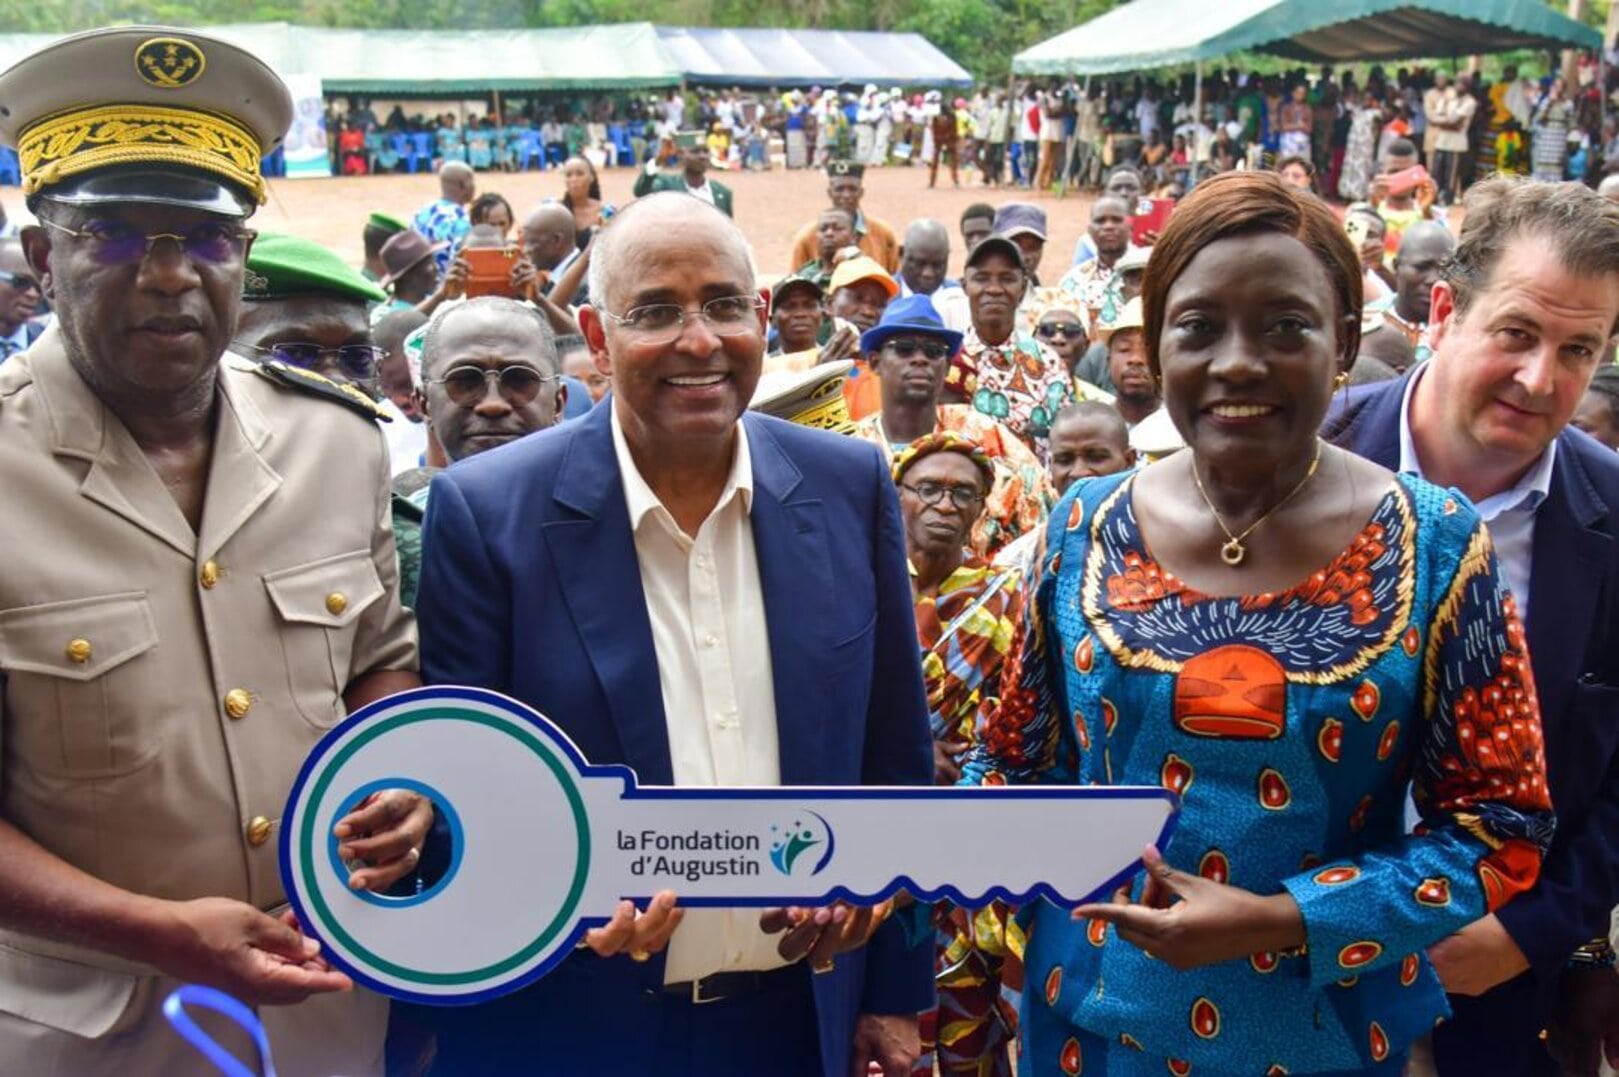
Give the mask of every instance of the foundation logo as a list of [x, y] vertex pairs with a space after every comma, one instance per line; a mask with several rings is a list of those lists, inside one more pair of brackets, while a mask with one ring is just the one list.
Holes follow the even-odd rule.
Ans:
[[[797, 865], [814, 863], [808, 872], [797, 872], [813, 876], [823, 870], [831, 860], [835, 842], [831, 828], [824, 818], [815, 812], [806, 812], [786, 826], [773, 824], [770, 828], [770, 861], [784, 875], [793, 876]], [[819, 849], [819, 857], [805, 856]]]

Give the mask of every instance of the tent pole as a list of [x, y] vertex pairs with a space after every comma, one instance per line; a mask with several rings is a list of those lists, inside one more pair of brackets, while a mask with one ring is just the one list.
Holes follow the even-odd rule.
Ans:
[[1199, 172], [1198, 153], [1198, 134], [1202, 126], [1203, 96], [1203, 65], [1200, 58], [1195, 64], [1194, 101], [1194, 111], [1191, 137], [1188, 141], [1188, 155], [1191, 165], [1188, 173], [1192, 180], [1190, 186], [1195, 186]]

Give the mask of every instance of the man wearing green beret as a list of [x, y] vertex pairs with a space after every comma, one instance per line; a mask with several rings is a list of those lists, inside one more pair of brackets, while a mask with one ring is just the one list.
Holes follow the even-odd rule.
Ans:
[[[418, 683], [413, 616], [400, 604], [383, 440], [365, 395], [299, 369], [230, 354], [254, 234], [244, 223], [265, 195], [261, 156], [279, 145], [294, 113], [288, 90], [263, 62], [233, 44], [185, 29], [139, 26], [86, 32], [49, 43], [0, 74], [0, 139], [17, 149], [28, 208], [39, 222], [21, 233], [28, 264], [56, 312], [55, 323], [26, 351], [0, 364], [0, 472], [8, 477], [8, 510], [0, 520], [0, 850], [0, 1073], [103, 1077], [196, 1072], [200, 1060], [161, 1015], [166, 996], [187, 982], [213, 986], [256, 1008], [283, 1074], [379, 1074], [388, 1004], [330, 968], [287, 910], [276, 841], [290, 787], [314, 743], [350, 710]], [[411, 883], [436, 813], [425, 797], [393, 787], [335, 823], [336, 848], [357, 888], [380, 890]], [[224, 1036], [226, 1048], [252, 1058], [246, 1038]]]
[[635, 197], [641, 197], [653, 192], [666, 191], [683, 192], [706, 201], [728, 216], [733, 216], [733, 196], [731, 190], [723, 184], [708, 178], [709, 153], [701, 131], [682, 131], [676, 137], [676, 146], [681, 150], [681, 173], [660, 173], [656, 157], [648, 161], [643, 172], [637, 177], [633, 190]]
[[319, 243], [283, 234], [260, 233], [247, 259], [241, 310], [233, 343], [236, 351], [262, 361], [274, 361], [373, 393], [381, 356], [373, 342], [368, 319], [368, 306], [387, 300], [387, 294]]

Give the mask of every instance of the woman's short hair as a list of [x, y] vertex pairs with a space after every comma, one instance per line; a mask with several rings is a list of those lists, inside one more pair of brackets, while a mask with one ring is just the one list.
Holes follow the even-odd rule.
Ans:
[[1237, 171], [1219, 174], [1202, 182], [1177, 206], [1153, 251], [1141, 290], [1149, 364], [1156, 370], [1168, 291], [1198, 253], [1214, 243], [1231, 237], [1275, 233], [1290, 236], [1305, 245], [1321, 264], [1333, 288], [1338, 325], [1347, 353], [1353, 355], [1359, 340], [1359, 316], [1363, 302], [1363, 275], [1357, 254], [1333, 212], [1317, 197], [1289, 186], [1274, 173], [1259, 171]]

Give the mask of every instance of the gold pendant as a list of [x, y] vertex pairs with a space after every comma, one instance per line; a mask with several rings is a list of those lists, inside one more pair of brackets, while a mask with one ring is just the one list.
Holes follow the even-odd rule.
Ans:
[[1235, 567], [1241, 564], [1245, 558], [1245, 547], [1237, 538], [1231, 538], [1227, 543], [1223, 544], [1220, 550], [1220, 557], [1227, 565]]

